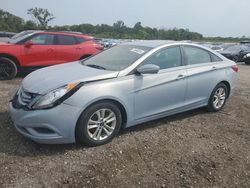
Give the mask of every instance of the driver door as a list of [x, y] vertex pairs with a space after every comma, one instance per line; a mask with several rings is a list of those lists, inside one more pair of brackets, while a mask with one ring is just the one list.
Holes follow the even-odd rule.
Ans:
[[23, 62], [25, 62], [25, 66], [31, 67], [44, 66], [52, 65], [56, 64], [58, 58], [57, 57], [55, 53], [55, 44], [54, 46], [55, 39], [55, 35], [51, 34], [36, 34], [38, 35], [34, 35], [29, 41], [31, 41], [32, 42], [28, 45], [23, 44]]
[[152, 64], [156, 65], [160, 67], [160, 71], [155, 74], [147, 74], [135, 76], [135, 103], [135, 119], [138, 120], [146, 118], [150, 118], [150, 116], [160, 115], [162, 113], [168, 112], [174, 110], [176, 110], [184, 105], [185, 98], [187, 86], [186, 74], [186, 70], [184, 66], [182, 66], [182, 59], [181, 50], [179, 46], [165, 48], [155, 53], [145, 60], [142, 65], [148, 64]]

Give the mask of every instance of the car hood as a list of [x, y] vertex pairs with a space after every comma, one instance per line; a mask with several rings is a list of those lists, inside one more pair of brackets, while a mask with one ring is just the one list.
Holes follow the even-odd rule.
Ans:
[[26, 77], [24, 79], [22, 83], [22, 87], [29, 92], [34, 93], [40, 94], [44, 94], [52, 90], [60, 87], [72, 82], [79, 81], [83, 82], [100, 80], [113, 78], [117, 77], [119, 72], [110, 71], [97, 69], [95, 68], [88, 67], [81, 64], [77, 61], [77, 62], [63, 64], [40, 69], [34, 72], [33, 72]]

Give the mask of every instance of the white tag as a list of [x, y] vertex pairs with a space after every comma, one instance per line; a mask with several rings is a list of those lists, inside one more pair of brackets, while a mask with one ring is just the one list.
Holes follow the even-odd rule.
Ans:
[[134, 48], [130, 50], [130, 51], [140, 54], [142, 54], [146, 51], [136, 48]]

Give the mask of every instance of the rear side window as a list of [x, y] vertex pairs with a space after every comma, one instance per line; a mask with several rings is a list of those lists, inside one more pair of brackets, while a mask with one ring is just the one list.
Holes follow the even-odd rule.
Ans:
[[54, 45], [54, 35], [48, 34], [42, 34], [38, 35], [35, 35], [35, 36], [31, 38], [31, 40], [34, 44], [41, 45]]
[[187, 60], [187, 63], [190, 65], [198, 64], [202, 63], [206, 63], [211, 62], [211, 58], [209, 52], [207, 52], [207, 51], [200, 48], [188, 46], [185, 46], [183, 47], [184, 49]]
[[86, 41], [84, 38], [80, 37], [75, 37], [77, 41], [77, 45], [78, 44], [82, 43]]
[[60, 45], [72, 45], [76, 44], [76, 41], [74, 36], [61, 35], [57, 35], [57, 44]]
[[176, 67], [181, 66], [182, 62], [180, 47], [170, 47], [172, 48], [167, 48], [155, 53], [147, 59], [145, 60], [143, 64], [152, 64], [156, 65], [160, 67], [160, 69], [164, 69]]
[[210, 52], [212, 62], [216, 62], [223, 61], [221, 58], [211, 53]]

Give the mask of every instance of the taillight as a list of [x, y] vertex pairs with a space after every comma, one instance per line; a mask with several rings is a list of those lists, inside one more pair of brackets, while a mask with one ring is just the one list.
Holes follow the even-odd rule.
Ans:
[[233, 65], [231, 68], [234, 70], [232, 71], [238, 72], [239, 69], [237, 65]]

